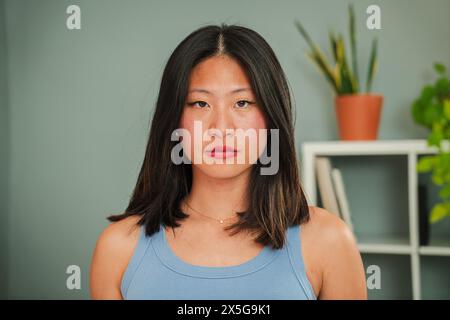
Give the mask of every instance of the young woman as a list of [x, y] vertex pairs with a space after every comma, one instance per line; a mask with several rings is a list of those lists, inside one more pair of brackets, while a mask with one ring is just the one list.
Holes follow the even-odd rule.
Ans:
[[[179, 44], [170, 57], [164, 70], [143, 164], [130, 203], [123, 214], [109, 217], [112, 222], [100, 235], [93, 256], [90, 276], [91, 296], [97, 299], [366, 299], [365, 273], [353, 235], [340, 219], [323, 209], [309, 206], [301, 186], [295, 148], [291, 99], [284, 73], [272, 49], [259, 34], [245, 27], [223, 25], [203, 27], [193, 32]], [[235, 133], [239, 129], [267, 133], [256, 136], [257, 144], [265, 148], [250, 148], [250, 135], [244, 137], [244, 148], [236, 147]], [[230, 163], [206, 160], [235, 160], [242, 152], [244, 161]], [[180, 145], [184, 162], [176, 161], [176, 147]], [[261, 160], [268, 150], [272, 156], [270, 163]], [[268, 174], [262, 174], [270, 165], [277, 170]], [[203, 161], [195, 161], [195, 150], [199, 151]], [[195, 132], [197, 124], [201, 124], [200, 140]]]

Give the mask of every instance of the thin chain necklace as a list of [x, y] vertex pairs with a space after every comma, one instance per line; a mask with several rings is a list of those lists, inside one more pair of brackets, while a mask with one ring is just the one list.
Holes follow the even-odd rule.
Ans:
[[[183, 201], [187, 206], [188, 207], [195, 212], [201, 215], [210, 219], [212, 219], [219, 222], [221, 224], [225, 223], [224, 222], [224, 221], [232, 219], [236, 217], [236, 215], [235, 215], [232, 217], [221, 219], [217, 219], [204, 214], [193, 208], [188, 204], [186, 200], [183, 200]], [[233, 208], [232, 212], [236, 212]]]

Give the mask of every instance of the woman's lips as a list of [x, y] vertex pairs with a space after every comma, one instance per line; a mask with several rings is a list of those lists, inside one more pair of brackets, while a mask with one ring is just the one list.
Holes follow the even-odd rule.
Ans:
[[217, 146], [219, 147], [214, 147], [214, 148], [208, 151], [206, 151], [207, 155], [213, 158], [224, 158], [235, 157], [239, 151], [233, 148], [225, 146]]

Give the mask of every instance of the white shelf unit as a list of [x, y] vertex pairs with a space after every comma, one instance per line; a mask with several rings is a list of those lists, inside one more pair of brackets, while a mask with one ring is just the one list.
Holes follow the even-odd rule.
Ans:
[[[301, 171], [303, 188], [311, 205], [317, 206], [317, 194], [315, 168], [315, 158], [319, 156], [348, 156], [389, 155], [403, 155], [407, 157], [408, 216], [409, 224], [409, 238], [395, 237], [389, 234], [385, 237], [379, 236], [375, 239], [367, 238], [362, 239], [358, 238], [358, 247], [361, 253], [368, 254], [383, 254], [406, 255], [410, 256], [412, 297], [416, 300], [421, 299], [421, 283], [420, 256], [450, 256], [450, 241], [436, 241], [427, 246], [419, 246], [418, 201], [417, 187], [418, 181], [418, 173], [416, 169], [418, 155], [435, 154], [438, 149], [429, 147], [426, 140], [385, 140], [363, 141], [336, 141], [304, 142], [301, 147], [302, 156]], [[448, 148], [449, 144], [445, 143], [443, 147]], [[352, 211], [352, 216], [359, 214]]]

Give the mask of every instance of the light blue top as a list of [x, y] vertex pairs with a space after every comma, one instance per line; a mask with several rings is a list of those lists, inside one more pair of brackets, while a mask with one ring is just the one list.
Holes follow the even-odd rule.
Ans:
[[310, 283], [306, 275], [302, 254], [299, 234], [301, 229], [299, 225], [289, 227], [287, 233], [287, 245], [277, 250], [265, 245], [258, 255], [246, 262], [238, 265], [219, 267], [210, 267], [190, 264], [178, 258], [169, 246], [167, 242], [163, 226], [161, 225], [159, 231], [149, 237], [145, 235], [144, 225], [140, 227], [140, 237], [131, 259], [124, 273], [121, 284], [121, 291], [124, 299], [140, 300], [144, 299], [157, 300], [182, 300], [186, 299], [199, 300], [228, 300], [232, 299], [241, 300], [292, 299], [297, 300], [316, 299]]

